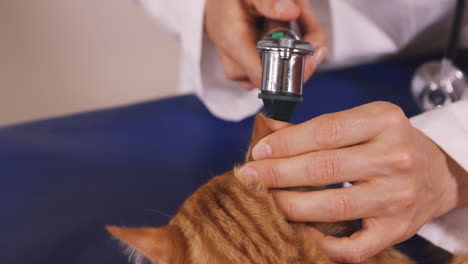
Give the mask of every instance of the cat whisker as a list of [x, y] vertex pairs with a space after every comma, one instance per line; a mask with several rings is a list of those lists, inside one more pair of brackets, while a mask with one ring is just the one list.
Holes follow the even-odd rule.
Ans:
[[121, 245], [123, 249], [124, 254], [128, 256], [128, 260], [130, 263], [137, 264], [151, 264], [151, 261], [147, 258], [141, 253], [135, 249], [126, 244], [122, 242]]
[[169, 219], [172, 219], [173, 217], [173, 216], [160, 210], [155, 209], [151, 209], [147, 208], [149, 209], [144, 209], [145, 211], [150, 212], [158, 213], [160, 215], [165, 217]]

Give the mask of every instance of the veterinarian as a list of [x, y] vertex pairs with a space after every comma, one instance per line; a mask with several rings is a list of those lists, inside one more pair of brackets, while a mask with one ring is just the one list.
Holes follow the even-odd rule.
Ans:
[[[468, 101], [465, 94], [465, 99], [447, 106], [408, 119], [398, 106], [384, 102], [375, 102], [345, 111], [318, 117], [296, 126], [288, 125], [260, 141], [252, 151], [256, 161], [245, 165], [240, 172], [252, 182], [262, 181], [272, 188], [352, 182], [352, 187], [309, 193], [278, 191], [273, 192], [276, 203], [288, 219], [295, 221], [340, 221], [363, 218], [363, 229], [349, 238], [322, 237], [311, 229], [311, 235], [318, 235], [321, 247], [337, 262], [360, 262], [386, 247], [404, 241], [416, 233], [448, 251], [468, 250]], [[316, 47], [316, 53], [305, 62], [305, 79], [309, 78], [319, 65], [324, 69], [341, 67], [379, 60], [384, 57], [413, 55], [442, 49], [450, 24], [454, 0], [398, 1], [340, 0], [256, 0], [192, 0], [188, 9], [186, 1], [140, 0], [147, 10], [179, 37], [183, 48], [179, 90], [183, 92], [195, 92], [214, 115], [225, 120], [237, 121], [256, 114], [263, 105], [257, 97], [261, 75], [260, 60], [256, 49], [257, 29], [253, 23], [254, 19], [262, 16], [287, 21], [298, 19], [303, 30], [304, 38]], [[468, 34], [462, 34], [462, 46], [467, 46]]]

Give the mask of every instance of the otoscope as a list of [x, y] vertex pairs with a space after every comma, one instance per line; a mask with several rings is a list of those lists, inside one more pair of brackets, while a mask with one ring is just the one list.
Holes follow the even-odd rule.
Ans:
[[295, 22], [285, 22], [265, 19], [263, 23], [263, 30], [264, 34], [261, 39], [257, 44], [257, 49], [261, 51], [262, 72], [261, 85], [261, 91], [258, 97], [263, 100], [264, 105], [267, 117], [277, 120], [288, 122], [291, 118], [295, 110], [297, 104], [303, 101], [303, 75], [306, 56], [314, 54], [315, 48], [309, 43], [300, 39], [299, 34], [294, 30]]

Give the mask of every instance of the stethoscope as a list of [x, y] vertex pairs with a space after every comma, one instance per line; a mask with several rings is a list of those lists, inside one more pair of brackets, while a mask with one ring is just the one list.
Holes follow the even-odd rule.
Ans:
[[468, 86], [465, 78], [463, 72], [454, 65], [454, 61], [460, 36], [460, 32], [463, 24], [463, 17], [465, 0], [457, 0], [454, 17], [448, 44], [445, 50], [443, 58], [439, 61], [431, 61], [424, 64], [417, 69], [413, 77], [411, 85], [411, 92], [422, 111], [426, 111], [453, 103], [461, 99]]

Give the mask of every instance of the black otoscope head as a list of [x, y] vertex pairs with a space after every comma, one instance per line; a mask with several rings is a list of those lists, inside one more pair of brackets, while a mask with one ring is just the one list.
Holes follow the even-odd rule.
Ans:
[[303, 101], [303, 97], [299, 94], [277, 93], [270, 92], [266, 91], [263, 91], [257, 96], [263, 100], [266, 116], [269, 118], [285, 122], [289, 122], [296, 108], [297, 104]]

